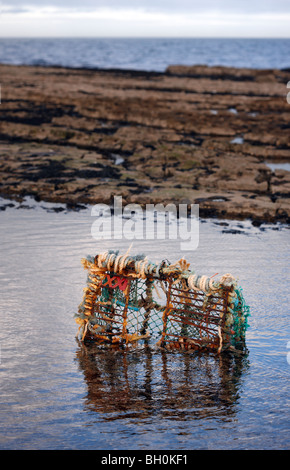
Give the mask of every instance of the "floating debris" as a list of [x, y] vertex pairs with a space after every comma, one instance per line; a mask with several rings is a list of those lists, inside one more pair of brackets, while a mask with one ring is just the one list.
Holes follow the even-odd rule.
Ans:
[[82, 260], [84, 268], [88, 270], [88, 278], [83, 300], [76, 315], [76, 321], [79, 326], [78, 334], [82, 341], [94, 341], [104, 346], [127, 346], [136, 344], [140, 341], [147, 342], [155, 338], [156, 346], [170, 350], [207, 350], [219, 352], [226, 350], [243, 351], [245, 347], [245, 333], [248, 326], [249, 307], [245, 304], [242, 291], [231, 274], [226, 274], [216, 281], [216, 274], [211, 277], [198, 275], [189, 269], [190, 264], [183, 258], [173, 264], [166, 260], [156, 264], [150, 261], [143, 255], [131, 256], [128, 252], [122, 255], [117, 251], [109, 251]]

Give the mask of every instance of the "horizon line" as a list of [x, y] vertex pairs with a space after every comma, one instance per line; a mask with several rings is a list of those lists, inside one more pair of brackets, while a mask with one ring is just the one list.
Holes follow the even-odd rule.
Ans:
[[290, 35], [288, 36], [121, 36], [123, 35], [115, 36], [69, 36], [71, 35], [63, 36], [58, 36], [60, 35], [52, 36], [47, 35], [43, 36], [1, 36], [0, 34], [0, 39], [162, 39], [224, 39], [241, 39], [262, 40], [275, 39], [280, 40], [290, 39]]

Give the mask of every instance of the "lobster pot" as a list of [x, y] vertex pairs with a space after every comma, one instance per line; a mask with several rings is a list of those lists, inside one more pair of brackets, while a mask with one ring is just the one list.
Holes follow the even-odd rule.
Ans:
[[163, 261], [157, 265], [149, 261], [143, 256], [120, 255], [118, 252], [110, 251], [83, 260], [84, 267], [88, 270], [87, 286], [84, 290], [84, 296], [76, 317], [82, 341], [93, 341], [104, 346], [124, 345], [129, 346], [152, 342], [158, 346], [170, 350], [213, 350], [219, 352], [226, 349], [243, 349], [245, 345], [245, 334], [248, 324], [249, 308], [245, 304], [241, 288], [237, 287], [237, 283], [231, 275], [225, 275], [217, 282], [211, 278], [197, 275], [189, 269], [189, 264], [183, 259], [173, 264]]

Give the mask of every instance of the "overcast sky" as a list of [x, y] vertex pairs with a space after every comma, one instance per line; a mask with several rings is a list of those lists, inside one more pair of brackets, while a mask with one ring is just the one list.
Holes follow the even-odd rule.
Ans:
[[173, 37], [290, 37], [290, 0], [244, 0], [239, 2], [234, 0], [97, 0], [67, 0], [63, 1], [51, 0], [3, 0], [0, 4], [1, 11], [0, 20], [0, 37], [66, 37]]

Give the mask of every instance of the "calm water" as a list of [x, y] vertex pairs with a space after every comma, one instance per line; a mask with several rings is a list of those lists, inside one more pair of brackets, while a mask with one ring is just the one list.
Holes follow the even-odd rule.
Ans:
[[221, 39], [207, 38], [172, 39], [168, 38], [162, 39], [147, 38], [143, 39], [134, 38], [130, 39], [120, 38], [100, 38], [32, 39], [0, 38], [0, 63], [39, 65], [59, 65], [73, 67], [125, 68], [139, 70], [164, 71], [168, 65], [177, 64], [190, 65], [199, 64], [257, 68], [290, 68], [289, 52], [290, 48], [290, 39]]
[[286, 171], [290, 171], [290, 163], [278, 162], [280, 163], [265, 162], [265, 163], [271, 170], [275, 172], [275, 170], [280, 169]]
[[[22, 209], [18, 204], [0, 211], [1, 229], [0, 307], [1, 329], [0, 398], [1, 404], [0, 449], [133, 449], [137, 450], [216, 449], [289, 449], [289, 387], [290, 365], [289, 293], [289, 229], [273, 230], [266, 226], [255, 229], [250, 223], [221, 225], [214, 221], [201, 222], [199, 246], [195, 252], [181, 252], [177, 241], [134, 241], [132, 253], [145, 252], [153, 262], [163, 257], [174, 261], [184, 256], [198, 273], [210, 275], [229, 272], [239, 277], [247, 301], [251, 307], [250, 327], [247, 333], [248, 356], [240, 357], [171, 353], [164, 354], [154, 349], [112, 353], [82, 346], [75, 339], [77, 328], [73, 317], [81, 300], [86, 278], [79, 259], [111, 247], [127, 250], [129, 244], [126, 240], [98, 242], [91, 237], [92, 218], [89, 209], [78, 212], [53, 212], [42, 203], [32, 209], [29, 199]], [[0, 201], [2, 206], [10, 201]]]

